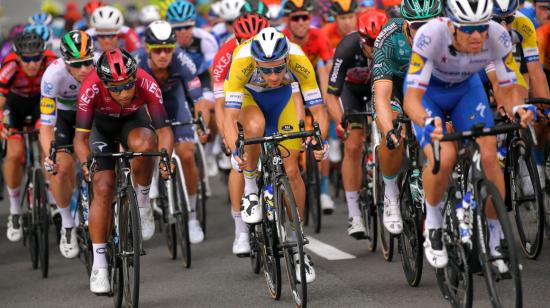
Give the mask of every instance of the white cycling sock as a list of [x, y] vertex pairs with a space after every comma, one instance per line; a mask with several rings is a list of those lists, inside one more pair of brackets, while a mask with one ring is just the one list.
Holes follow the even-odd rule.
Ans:
[[138, 205], [138, 207], [142, 208], [146, 208], [150, 207], [150, 200], [149, 195], [150, 185], [144, 186], [137, 184], [136, 190], [136, 194]]
[[192, 220], [196, 220], [196, 210], [197, 196], [196, 194], [194, 195], [190, 195], [188, 196], [190, 211], [188, 220], [190, 221]]
[[489, 236], [489, 245], [491, 252], [491, 253], [496, 252], [496, 248], [500, 245], [500, 241], [503, 237], [501, 224], [500, 223], [498, 219], [494, 219], [488, 218]]
[[399, 197], [399, 189], [397, 185], [397, 175], [393, 175], [395, 176], [389, 177], [383, 176], [383, 179], [385, 187], [384, 186], [385, 192], [385, 197], [391, 200], [397, 200]]
[[93, 243], [92, 245], [94, 258], [93, 259], [93, 264], [92, 269], [105, 268], [109, 267], [108, 266], [108, 265], [106, 257], [106, 248], [107, 244], [105, 243]]
[[75, 226], [75, 222], [71, 212], [70, 207], [62, 208], [59, 207], [58, 209], [62, 219], [62, 224], [63, 228], [72, 228]]
[[431, 205], [426, 201], [426, 228], [429, 229], [437, 229], [442, 228], [443, 224], [443, 218], [442, 209], [444, 205], [444, 203], [443, 202], [439, 202], [435, 207]]
[[241, 213], [240, 211], [235, 211], [231, 210], [231, 213], [234, 220], [235, 226], [235, 234], [238, 235], [242, 233], [249, 233], [249, 229], [247, 224], [242, 220]]
[[19, 186], [16, 188], [11, 188], [7, 187], [10, 203], [10, 214], [15, 215], [20, 215], [22, 214], [22, 210], [20, 206], [21, 196], [21, 187]]
[[259, 192], [256, 180], [257, 176], [257, 170], [255, 169], [253, 170], [243, 170], [244, 180], [245, 180], [244, 193], [245, 196], [252, 194], [257, 194]]
[[345, 192], [348, 209], [348, 218], [356, 217], [357, 216], [361, 216], [361, 213], [359, 207], [359, 193], [358, 191], [354, 191], [350, 192], [347, 191]]

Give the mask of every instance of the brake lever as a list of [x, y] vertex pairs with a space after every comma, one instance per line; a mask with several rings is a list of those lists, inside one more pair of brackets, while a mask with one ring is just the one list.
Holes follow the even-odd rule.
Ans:
[[438, 173], [440, 169], [440, 142], [439, 140], [435, 140], [433, 144], [433, 148], [434, 164], [432, 171], [432, 172], [434, 175]]
[[320, 125], [316, 122], [313, 123], [314, 133], [315, 134], [314, 136], [316, 140], [316, 144], [314, 146], [314, 150], [319, 151], [323, 149], [323, 142], [319, 126]]

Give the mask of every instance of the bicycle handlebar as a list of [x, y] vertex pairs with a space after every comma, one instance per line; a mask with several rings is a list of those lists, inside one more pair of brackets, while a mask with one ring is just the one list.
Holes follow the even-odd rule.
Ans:
[[198, 112], [197, 118], [187, 122], [175, 121], [169, 120], [165, 120], [165, 123], [170, 125], [173, 126], [177, 126], [194, 125], [198, 125], [201, 130], [206, 133], [208, 133], [207, 130], [206, 125], [204, 121], [204, 117], [202, 116], [202, 112]]

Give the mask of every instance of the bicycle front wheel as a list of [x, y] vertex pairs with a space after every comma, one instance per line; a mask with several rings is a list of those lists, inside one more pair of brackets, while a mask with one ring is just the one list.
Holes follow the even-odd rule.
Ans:
[[372, 176], [370, 176], [367, 169], [368, 159], [368, 151], [363, 154], [362, 164], [363, 174], [363, 183], [362, 187], [360, 191], [360, 200], [361, 214], [362, 218], [365, 228], [366, 232], [365, 236], [368, 243], [368, 248], [370, 252], [375, 252], [377, 248], [378, 234], [378, 222], [376, 206], [373, 198], [372, 189], [369, 189], [369, 186], [372, 182]]
[[318, 164], [314, 156], [313, 150], [311, 147], [306, 150], [307, 155], [306, 160], [306, 196], [308, 211], [311, 216], [313, 222], [313, 226], [315, 233], [319, 233], [321, 228], [321, 218], [320, 187], [320, 182], [319, 175]]
[[188, 209], [186, 192], [183, 187], [184, 183], [183, 179], [181, 177], [180, 165], [174, 160], [175, 169], [174, 176], [172, 179], [173, 183], [172, 188], [173, 186], [175, 197], [175, 213], [174, 217], [175, 221], [175, 235], [181, 251], [183, 264], [185, 268], [189, 268], [191, 265], [191, 250], [188, 225]]
[[46, 186], [44, 176], [40, 168], [36, 168], [33, 173], [33, 211], [36, 211], [34, 217], [38, 218], [34, 223], [39, 245], [39, 260], [42, 276], [44, 278], [48, 277], [49, 265], [49, 230], [50, 220], [49, 207], [46, 192]]
[[207, 198], [206, 191], [206, 184], [205, 180], [206, 174], [206, 168], [205, 163], [202, 158], [201, 151], [197, 148], [195, 152], [195, 157], [197, 166], [198, 176], [199, 181], [198, 182], [197, 192], [196, 211], [196, 216], [199, 221], [205, 237], [206, 239], [206, 202]]
[[120, 230], [120, 239], [123, 279], [123, 289], [125, 304], [126, 307], [138, 307], [139, 302], [140, 274], [141, 237], [140, 218], [135, 193], [132, 187], [127, 187], [126, 190], [120, 198], [119, 205], [118, 225]]
[[257, 244], [261, 254], [261, 261], [267, 287], [270, 295], [273, 299], [278, 300], [281, 295], [281, 271], [279, 247], [279, 243], [276, 223], [265, 218], [264, 219], [263, 224], [255, 224], [256, 232], [256, 236], [261, 242]]
[[376, 159], [375, 168], [373, 179], [373, 188], [375, 185], [376, 192], [374, 195], [374, 200], [377, 208], [379, 225], [379, 230], [382, 248], [383, 257], [385, 261], [391, 262], [393, 258], [394, 248], [394, 238], [390, 232], [385, 228], [383, 223], [384, 207], [384, 187], [381, 173], [380, 164], [377, 157]]

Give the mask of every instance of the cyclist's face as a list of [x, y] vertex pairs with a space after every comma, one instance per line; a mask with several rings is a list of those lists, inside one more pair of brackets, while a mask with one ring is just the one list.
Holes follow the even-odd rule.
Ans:
[[[118, 103], [123, 106], [128, 105], [132, 100], [135, 94], [136, 89], [135, 84], [134, 86], [126, 90], [125, 90], [118, 92], [114, 92], [109, 90], [109, 92], [112, 98]], [[108, 86], [118, 86], [127, 84], [132, 80], [122, 80], [124, 81], [116, 82], [110, 82], [106, 85]]]
[[[264, 73], [261, 69], [258, 69], [262, 78], [266, 81], [267, 87], [271, 88], [275, 88], [280, 86], [285, 76], [286, 70], [285, 69], [278, 73], [274, 72], [270, 72], [269, 74]], [[286, 64], [285, 58], [280, 60], [271, 62], [260, 62], [256, 64], [260, 68], [272, 68], [279, 67]]]
[[170, 63], [171, 63], [175, 48], [152, 48], [154, 49], [149, 49], [149, 56], [151, 60], [151, 61], [156, 68], [163, 69], [167, 68]]
[[299, 38], [302, 38], [306, 36], [309, 30], [311, 22], [311, 15], [308, 13], [303, 11], [301, 12], [296, 12], [289, 15], [287, 24], [290, 31], [293, 35]]
[[193, 26], [189, 28], [179, 28], [175, 31], [178, 44], [182, 46], [189, 46], [192, 42], [193, 38], [192, 34], [193, 30]]
[[476, 31], [470, 34], [457, 30], [456, 33], [456, 40], [459, 46], [458, 50], [462, 52], [469, 53], [480, 53], [484, 44], [485, 40], [486, 40], [488, 31], [480, 32]]
[[338, 30], [341, 34], [346, 35], [351, 32], [355, 30], [356, 30], [356, 25], [357, 21], [356, 17], [356, 13], [351, 13], [347, 14], [339, 15], [335, 16], [335, 20], [337, 25]]
[[536, 3], [535, 5], [536, 19], [539, 24], [539, 25], [543, 25], [543, 24], [548, 22], [549, 20], [549, 15], [548, 8], [549, 4], [544, 2], [542, 3]]
[[22, 56], [18, 56], [19, 63], [23, 71], [27, 76], [32, 77], [36, 76], [41, 68], [43, 57], [41, 58], [37, 61], [31, 61], [27, 62], [22, 60], [22, 58], [26, 57], [28, 55], [24, 55]]
[[100, 47], [103, 51], [114, 49], [118, 47], [118, 39], [117, 35], [103, 35], [98, 33], [96, 37], [97, 37], [97, 41]]
[[67, 65], [69, 72], [77, 81], [82, 82], [87, 75], [94, 69], [94, 65], [83, 65], [79, 67], [74, 67], [68, 64]]

